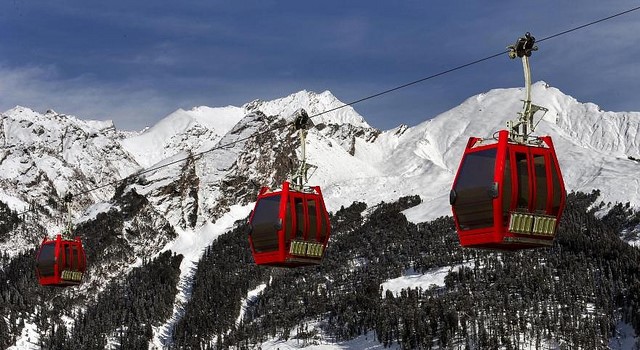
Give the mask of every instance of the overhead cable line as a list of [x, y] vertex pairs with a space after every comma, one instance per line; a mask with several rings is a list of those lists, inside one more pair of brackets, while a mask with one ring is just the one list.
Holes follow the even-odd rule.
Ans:
[[[110, 186], [116, 186], [120, 183], [134, 178], [186, 160], [190, 157], [197, 158], [205, 154], [218, 150], [232, 146], [240, 142], [293, 125], [293, 121], [280, 126], [272, 128], [241, 138], [235, 140], [192, 155], [137, 172], [119, 180], [115, 180], [74, 194], [74, 196], [80, 196]], [[370, 95], [348, 103], [309, 116], [310, 119], [365, 101], [411, 86], [461, 69], [498, 57], [510, 51], [506, 49], [499, 52], [440, 72]], [[559, 37], [614, 18], [639, 10], [640, 6], [632, 8], [570, 29], [537, 40], [538, 43]], [[20, 213], [19, 216], [32, 210], [34, 209], [29, 209]]]
[[560, 36], [582, 29], [590, 26], [596, 24], [618, 17], [635, 11], [640, 10], [640, 6], [638, 6], [628, 10], [617, 13], [613, 15], [596, 20], [561, 32], [543, 38], [537, 40], [538, 43]]

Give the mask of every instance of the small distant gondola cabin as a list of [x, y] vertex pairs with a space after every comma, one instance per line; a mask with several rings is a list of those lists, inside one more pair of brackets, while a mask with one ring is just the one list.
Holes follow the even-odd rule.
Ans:
[[63, 239], [59, 233], [55, 238], [51, 240], [44, 238], [36, 257], [36, 270], [39, 284], [43, 286], [58, 286], [63, 287], [77, 285], [81, 283], [84, 274], [86, 270], [86, 258], [80, 238], [71, 239]]

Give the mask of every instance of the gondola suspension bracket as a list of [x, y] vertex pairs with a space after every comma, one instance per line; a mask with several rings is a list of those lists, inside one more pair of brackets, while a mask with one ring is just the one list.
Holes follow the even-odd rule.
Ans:
[[538, 145], [541, 141], [537, 138], [532, 138], [531, 133], [536, 129], [533, 120], [534, 116], [537, 111], [544, 111], [542, 118], [549, 109], [531, 103], [531, 72], [529, 59], [533, 51], [537, 51], [538, 47], [535, 44], [535, 38], [528, 31], [524, 36], [519, 38], [514, 45], [508, 46], [508, 54], [511, 59], [518, 57], [522, 59], [525, 82], [526, 95], [523, 101], [523, 111], [518, 113], [519, 117], [514, 120], [507, 121], [506, 125], [509, 132], [509, 138], [514, 142], [522, 144], [534, 144]]
[[71, 202], [73, 198], [73, 196], [71, 193], [67, 193], [63, 198], [65, 204], [66, 212], [66, 226], [62, 233], [68, 237], [70, 238], [71, 237], [73, 232], [72, 231], [73, 225], [72, 221], [71, 208]]
[[292, 177], [292, 188], [298, 191], [302, 191], [308, 180], [308, 170], [316, 167], [306, 163], [306, 143], [307, 127], [312, 123], [306, 111], [302, 108], [299, 108], [294, 114], [295, 119], [293, 125], [299, 136], [301, 148], [301, 159], [299, 160], [300, 164]]

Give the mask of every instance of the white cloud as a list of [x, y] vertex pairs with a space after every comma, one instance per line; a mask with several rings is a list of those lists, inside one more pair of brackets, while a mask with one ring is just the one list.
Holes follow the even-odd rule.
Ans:
[[0, 65], [0, 111], [4, 111], [17, 105], [21, 105], [40, 111], [53, 109], [60, 113], [72, 114], [84, 119], [113, 120], [118, 128], [125, 129], [140, 129], [153, 123], [176, 108], [171, 107], [171, 103], [154, 91], [138, 87], [126, 82], [119, 84], [108, 84], [95, 82], [91, 78], [82, 76], [71, 79], [62, 79], [54, 66], [38, 66], [14, 68]]

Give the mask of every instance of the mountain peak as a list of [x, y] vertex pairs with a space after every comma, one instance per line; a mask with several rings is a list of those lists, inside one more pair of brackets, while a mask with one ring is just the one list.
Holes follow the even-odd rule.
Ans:
[[135, 136], [125, 139], [121, 143], [128, 152], [133, 155], [137, 162], [144, 167], [150, 166], [181, 151], [189, 151], [196, 152], [211, 148], [245, 116], [245, 109], [233, 106], [221, 107], [197, 106], [189, 110], [179, 109], [170, 114], [154, 125]]
[[19, 105], [2, 113], [5, 116], [17, 121], [24, 121], [39, 125], [42, 127], [53, 130], [63, 129], [70, 126], [76, 127], [88, 133], [95, 133], [107, 129], [114, 129], [115, 127], [111, 120], [102, 121], [85, 119], [81, 119], [71, 115], [61, 114], [51, 109], [48, 110], [43, 114], [30, 108]]
[[304, 108], [312, 119], [315, 124], [350, 124], [357, 127], [370, 128], [370, 126], [361, 115], [356, 112], [351, 106], [345, 106], [346, 104], [337, 99], [330, 91], [325, 91], [321, 93], [312, 92], [312, 91], [303, 90], [284, 97], [269, 101], [255, 100], [243, 106], [247, 111], [260, 111], [267, 115], [279, 115], [286, 118], [291, 115], [299, 108]]
[[30, 116], [37, 114], [33, 109], [26, 107], [18, 105], [16, 105], [16, 106], [4, 112], [3, 114], [11, 116], [19, 116], [21, 115], [25, 117]]

